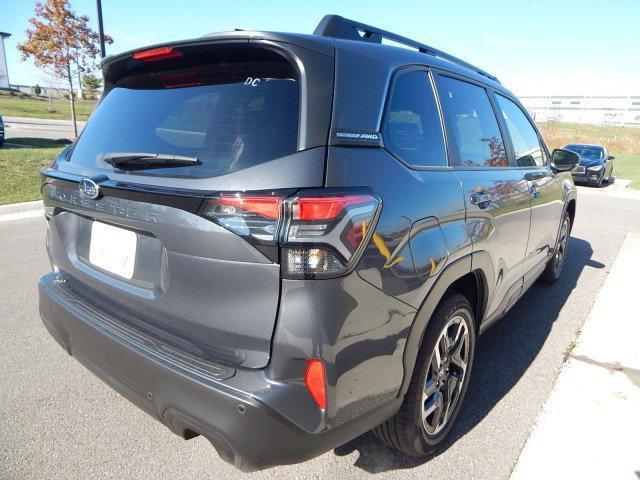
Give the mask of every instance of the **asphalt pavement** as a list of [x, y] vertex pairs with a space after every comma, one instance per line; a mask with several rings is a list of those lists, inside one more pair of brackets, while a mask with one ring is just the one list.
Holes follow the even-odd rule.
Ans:
[[408, 459], [367, 434], [309, 462], [243, 475], [217, 457], [213, 448], [202, 437], [185, 442], [96, 379], [55, 343], [40, 322], [37, 305], [37, 281], [49, 268], [44, 246], [45, 224], [41, 218], [0, 222], [0, 365], [3, 369], [0, 380], [0, 479], [157, 478], [221, 479], [232, 478], [364, 478], [376, 473], [387, 478], [454, 479], [508, 479], [538, 415], [552, 388], [567, 348], [584, 321], [627, 232], [640, 232], [640, 200], [601, 195], [580, 187], [577, 214], [562, 279], [553, 286], [536, 284], [503, 320], [490, 329], [479, 340], [468, 396], [445, 450], [426, 463]]
[[[55, 140], [62, 139], [74, 140], [74, 135], [73, 126], [71, 121], [63, 120], [54, 120], [11, 117], [4, 117], [6, 142], [11, 144], [11, 139], [16, 138], [43, 138]], [[78, 120], [78, 132], [80, 133], [84, 127], [85, 122]]]

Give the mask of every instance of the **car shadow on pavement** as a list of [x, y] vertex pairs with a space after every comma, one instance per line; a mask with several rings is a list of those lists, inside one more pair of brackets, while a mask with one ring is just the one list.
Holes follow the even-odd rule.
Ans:
[[[436, 455], [443, 453], [459, 439], [476, 426], [513, 387], [536, 358], [569, 296], [573, 291], [584, 268], [605, 268], [602, 263], [592, 260], [592, 247], [583, 239], [570, 237], [569, 251], [561, 278], [554, 286], [537, 283], [527, 292], [505, 317], [484, 333], [479, 339], [476, 349], [473, 370], [464, 404], [449, 436]], [[358, 450], [359, 456], [354, 465], [372, 474], [399, 469], [414, 468], [429, 460], [409, 457], [384, 445], [371, 431], [333, 450], [336, 455], [343, 456]]]

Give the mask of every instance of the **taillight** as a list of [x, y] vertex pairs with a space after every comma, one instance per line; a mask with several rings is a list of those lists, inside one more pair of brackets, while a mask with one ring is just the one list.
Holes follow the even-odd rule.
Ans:
[[364, 242], [368, 238], [380, 206], [380, 200], [370, 193], [348, 193], [337, 195], [328, 195], [323, 191], [316, 192], [305, 192], [285, 201], [283, 230], [280, 237], [283, 248], [282, 267], [283, 276], [291, 278], [318, 278], [332, 276], [348, 271]]
[[243, 237], [248, 237], [263, 242], [275, 244], [277, 237], [277, 231], [281, 214], [282, 196], [258, 194], [259, 195], [242, 194], [238, 193], [229, 195], [225, 194], [208, 198], [201, 209], [203, 215], [223, 227]]
[[183, 56], [182, 51], [176, 50], [171, 47], [167, 46], [168, 47], [159, 47], [135, 52], [132, 54], [132, 58], [143, 62], [148, 62], [161, 60], [180, 57]]
[[350, 270], [370, 237], [381, 206], [381, 200], [370, 192], [336, 192], [330, 189], [301, 191], [289, 197], [277, 192], [269, 194], [251, 193], [224, 194], [207, 198], [199, 213], [256, 245], [279, 245], [282, 276], [288, 278], [321, 278], [341, 275]]

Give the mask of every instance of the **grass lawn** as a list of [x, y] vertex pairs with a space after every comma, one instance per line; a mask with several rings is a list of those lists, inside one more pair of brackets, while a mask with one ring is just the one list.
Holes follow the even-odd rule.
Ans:
[[542, 134], [550, 149], [559, 148], [571, 143], [585, 143], [606, 145], [611, 155], [615, 155], [614, 166], [614, 177], [633, 180], [629, 188], [640, 189], [640, 128], [611, 125], [594, 125], [559, 123], [552, 122], [538, 124]]
[[611, 153], [615, 156], [614, 163], [614, 177], [633, 180], [629, 187], [640, 190], [640, 155], [635, 154], [617, 153]]
[[550, 122], [548, 123], [539, 123], [538, 126], [546, 142], [550, 148], [561, 148], [567, 144], [576, 143], [585, 143], [605, 145], [610, 152], [614, 152], [640, 155], [640, 127], [627, 127], [608, 124], [598, 125], [576, 124]]
[[[70, 105], [69, 101], [64, 99], [56, 100], [52, 100], [52, 108], [53, 112], [48, 112], [48, 99], [37, 97], [31, 97], [11, 96], [4, 93], [0, 95], [0, 115], [4, 116], [37, 118], [67, 120], [71, 120]], [[76, 103], [76, 110], [77, 120], [87, 120], [95, 105], [95, 101], [79, 100]]]
[[36, 142], [43, 147], [39, 148], [20, 148], [12, 149], [4, 148], [0, 149], [0, 205], [41, 199], [39, 169], [52, 163], [63, 147], [51, 141]]

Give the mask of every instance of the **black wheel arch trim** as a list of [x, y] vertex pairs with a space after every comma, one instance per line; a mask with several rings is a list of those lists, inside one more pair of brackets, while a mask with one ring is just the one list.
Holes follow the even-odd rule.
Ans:
[[485, 313], [487, 304], [491, 294], [488, 287], [487, 279], [492, 268], [488, 253], [484, 251], [472, 253], [457, 260], [446, 266], [426, 296], [415, 317], [408, 335], [404, 351], [403, 361], [404, 367], [404, 377], [399, 392], [399, 396], [403, 397], [408, 390], [418, 354], [431, 317], [447, 291], [456, 281], [470, 273], [475, 273], [480, 287], [479, 298], [475, 323], [476, 333], [478, 333], [481, 321]]

